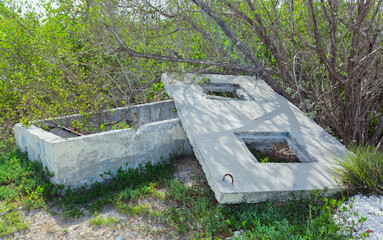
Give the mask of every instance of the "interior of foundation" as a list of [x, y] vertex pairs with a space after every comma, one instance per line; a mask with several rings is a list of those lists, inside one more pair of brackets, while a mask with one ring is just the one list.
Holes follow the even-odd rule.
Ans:
[[177, 114], [174, 103], [173, 101], [164, 101], [152, 104], [145, 104], [128, 107], [114, 109], [92, 114], [78, 115], [80, 114], [54, 119], [56, 120], [49, 120], [36, 122], [35, 125], [51, 133], [64, 138], [70, 138], [107, 131], [121, 129], [130, 128], [136, 131], [142, 126], [146, 124], [177, 118]]
[[210, 96], [222, 97], [223, 98], [228, 98], [240, 100], [240, 99], [234, 92], [222, 91], [224, 92], [214, 91], [206, 91], [205, 93]]
[[266, 152], [265, 149], [260, 150], [259, 148], [254, 147], [254, 145], [250, 144], [246, 144], [249, 150], [257, 160], [260, 163], [293, 163], [300, 162], [299, 160], [290, 148], [284, 143], [274, 143], [270, 145]]
[[205, 84], [201, 85], [202, 88], [207, 97], [207, 98], [219, 100], [229, 99], [234, 100], [253, 100], [249, 94], [237, 84], [212, 83], [208, 83], [210, 84]]
[[259, 163], [290, 163], [311, 162], [311, 160], [294, 141], [290, 138], [288, 133], [273, 134], [267, 133], [262, 134], [237, 134], [237, 137], [242, 141], [250, 152], [255, 158]]

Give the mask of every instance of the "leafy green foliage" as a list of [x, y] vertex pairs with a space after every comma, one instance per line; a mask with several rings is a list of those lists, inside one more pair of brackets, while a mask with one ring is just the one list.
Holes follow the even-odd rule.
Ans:
[[168, 199], [174, 199], [181, 205], [176, 208], [172, 208], [168, 211], [169, 217], [167, 218], [170, 225], [175, 226], [181, 235], [187, 233], [198, 238], [202, 237], [209, 238], [229, 236], [235, 231], [242, 231], [242, 236], [248, 239], [347, 239], [349, 237], [338, 232], [341, 228], [332, 220], [332, 212], [341, 205], [342, 201], [330, 198], [326, 198], [317, 192], [312, 193], [311, 199], [301, 200], [294, 198], [285, 203], [277, 204], [269, 202], [258, 204], [220, 205], [217, 203], [212, 192], [201, 182], [197, 183], [191, 187], [187, 187], [175, 180], [169, 183], [168, 192]]
[[[281, 204], [274, 204], [270, 202], [257, 204], [221, 205], [216, 202], [214, 195], [202, 177], [197, 177], [192, 186], [185, 186], [176, 179], [171, 180], [172, 174], [176, 169], [174, 159], [153, 165], [149, 163], [136, 169], [118, 170], [115, 174], [103, 173], [112, 177], [106, 183], [98, 183], [91, 186], [72, 190], [50, 184], [41, 166], [28, 161], [26, 156], [16, 151], [12, 151], [1, 158], [1, 187], [1, 200], [2, 204], [13, 202], [19, 203], [27, 209], [43, 207], [49, 202], [61, 208], [63, 218], [77, 218], [85, 214], [79, 209], [84, 206], [92, 212], [96, 213], [101, 211], [105, 205], [113, 204], [120, 213], [132, 216], [140, 216], [168, 226], [181, 236], [186, 235], [196, 238], [210, 238], [231, 236], [234, 231], [242, 231], [243, 236], [251, 238], [283, 238], [296, 239], [305, 238], [309, 239], [326, 238], [342, 239], [347, 237], [339, 233], [340, 227], [333, 222], [332, 214], [342, 201], [332, 198], [326, 198], [314, 191], [310, 200], [301, 200], [293, 199]], [[18, 216], [17, 210], [13, 207], [10, 211], [4, 210], [8, 215], [7, 220], [14, 230], [6, 230], [10, 233], [27, 227]], [[108, 226], [112, 228], [119, 224], [118, 219], [106, 219], [97, 215], [89, 222], [93, 226]], [[170, 203], [169, 207], [161, 210], [153, 208], [152, 203], [147, 203], [148, 198]], [[157, 187], [165, 188], [165, 192], [158, 192]]]
[[17, 205], [13, 204], [4, 204], [6, 203], [0, 201], [0, 237], [5, 236], [6, 236], [15, 232], [23, 230], [27, 228], [27, 223], [24, 222], [22, 216], [20, 216], [17, 210]]
[[351, 146], [350, 148], [351, 152], [346, 156], [337, 160], [340, 167], [337, 171], [340, 175], [342, 180], [351, 190], [355, 190], [363, 192], [372, 192], [378, 194], [383, 194], [383, 152], [378, 151], [372, 147]]
[[[138, 103], [153, 99], [157, 92], [162, 90], [163, 84], [158, 82], [149, 90], [141, 87], [158, 77], [167, 64], [159, 63], [152, 60], [133, 60], [127, 56], [117, 56], [109, 53], [115, 47], [101, 43], [110, 41], [109, 37], [105, 39], [102, 32], [97, 28], [100, 16], [104, 16], [97, 0], [89, 7], [85, 1], [75, 3], [74, 1], [57, 2], [52, 0], [41, 5], [43, 13], [37, 14], [31, 6], [25, 5], [22, 14], [17, 6], [18, 1], [6, 1], [6, 4], [0, 4], [0, 52], [4, 53], [0, 55], [0, 107], [2, 114], [0, 121], [0, 131], [9, 136], [12, 132], [11, 127], [18, 122], [28, 125], [35, 120], [79, 113], [87, 120], [87, 113], [92, 112], [96, 113], [108, 108], [119, 107], [131, 103]], [[162, 99], [167, 98], [167, 94], [162, 94]], [[87, 123], [80, 122], [78, 128]], [[148, 98], [144, 95], [149, 91]], [[101, 129], [101, 123], [97, 127]]]
[[[63, 210], [62, 218], [77, 218], [84, 215], [83, 206], [95, 213], [100, 211], [107, 205], [111, 204], [123, 214], [148, 218], [168, 226], [180, 235], [198, 238], [223, 238], [233, 235], [233, 231], [241, 231], [242, 237], [252, 239], [337, 239], [348, 238], [339, 232], [340, 227], [333, 222], [331, 215], [341, 202], [335, 198], [326, 198], [314, 192], [310, 200], [293, 199], [281, 204], [272, 203], [231, 205], [225, 206], [218, 204], [206, 183], [199, 179], [191, 187], [185, 186], [177, 180], [171, 180], [174, 169], [174, 158], [159, 164], [147, 164], [136, 169], [119, 170], [115, 173], [103, 173], [110, 176], [105, 182], [77, 189], [66, 189], [49, 183], [50, 174], [39, 164], [29, 162], [26, 155], [14, 150], [14, 140], [9, 138], [12, 133], [11, 127], [18, 122], [29, 124], [35, 120], [76, 113], [80, 113], [85, 121], [72, 122], [73, 126], [79, 129], [86, 125], [89, 112], [99, 112], [104, 109], [134, 103], [158, 100], [158, 93], [164, 90], [161, 82], [145, 86], [165, 71], [195, 71], [194, 66], [184, 63], [172, 63], [143, 59], [133, 59], [129, 55], [120, 52], [114, 38], [106, 28], [100, 27], [100, 18], [108, 25], [113, 25], [109, 15], [101, 6], [106, 1], [73, 1], [57, 1], [57, 7], [53, 7], [54, 1], [46, 1], [42, 6], [46, 14], [38, 14], [30, 8], [23, 12], [10, 0], [0, 4], [0, 110], [0, 236], [8, 235], [27, 227], [18, 211], [19, 205], [27, 210], [46, 207], [47, 203], [54, 204]], [[128, 11], [119, 13], [127, 15], [116, 18], [114, 23], [128, 46], [135, 46], [134, 50], [151, 54], [161, 53], [194, 59], [228, 60], [218, 54], [215, 47], [198, 32], [190, 31], [190, 24], [184, 21], [172, 21], [138, 6], [143, 21], [137, 21], [136, 16]], [[343, 180], [352, 187], [382, 193], [382, 154], [368, 149], [355, 153], [349, 162], [343, 162]], [[292, 59], [299, 51], [301, 76], [299, 89], [310, 91], [313, 86], [328, 92], [327, 75], [318, 56], [303, 53], [304, 48], [297, 36], [282, 35], [280, 44], [288, 46], [286, 54]], [[262, 60], [266, 68], [278, 70], [275, 57], [247, 25], [224, 15], [224, 19], [249, 48]], [[205, 31], [209, 32], [230, 57], [246, 66], [249, 62], [236, 48], [235, 44], [222, 35], [221, 29], [197, 11], [191, 11], [190, 15]], [[313, 37], [306, 33], [308, 28], [306, 16], [307, 12], [302, 1], [298, 1], [293, 11], [297, 24], [296, 28], [306, 39], [308, 43], [315, 45]], [[274, 25], [265, 9], [271, 9], [273, 1], [255, 1], [257, 6], [265, 5], [256, 12], [265, 22], [265, 31], [270, 31]], [[277, 10], [279, 28], [291, 32], [290, 14], [285, 5], [281, 5]], [[345, 31], [345, 26], [341, 25], [339, 33], [336, 37], [341, 49], [348, 49], [352, 36]], [[97, 215], [89, 223], [94, 226], [116, 226], [118, 219], [105, 219]], [[169, 202], [170, 207], [162, 210], [154, 209], [148, 198]], [[319, 31], [326, 36], [329, 30], [324, 16], [318, 14]], [[185, 8], [187, 2], [168, 1], [167, 9]], [[369, 134], [371, 136], [378, 122], [377, 114], [373, 112], [368, 116], [372, 123]], [[238, 3], [241, 10], [250, 16], [254, 14], [242, 3]], [[344, 102], [344, 88], [339, 88], [340, 98]], [[344, 76], [346, 65], [339, 65], [339, 70]], [[134, 126], [121, 122], [120, 129]], [[165, 187], [165, 193], [157, 191], [159, 187]], [[214, 68], [214, 71], [225, 71], [225, 68]], [[106, 129], [106, 124], [100, 123], [99, 128]], [[304, 82], [303, 74], [312, 81]], [[207, 78], [198, 83], [210, 83]], [[160, 99], [168, 98], [165, 92]], [[110, 5], [117, 2], [107, 1]], [[312, 64], [313, 59], [319, 64]]]
[[56, 191], [48, 180], [47, 175], [43, 170], [41, 164], [30, 162], [25, 154], [21, 154], [19, 151], [14, 150], [4, 156], [0, 156], [0, 201], [11, 202], [20, 200], [27, 209], [39, 208], [45, 205], [45, 198], [52, 196], [54, 196]]
[[93, 216], [95, 217], [90, 220], [90, 225], [95, 228], [103, 226], [107, 226], [113, 229], [114, 228], [119, 224], [121, 223], [121, 220], [114, 217], [110, 217], [106, 218], [102, 216], [99, 214]]

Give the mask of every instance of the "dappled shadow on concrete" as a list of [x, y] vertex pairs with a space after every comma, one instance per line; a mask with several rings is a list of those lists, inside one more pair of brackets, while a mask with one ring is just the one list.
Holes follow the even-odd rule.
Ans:
[[[190, 83], [187, 79], [182, 82], [172, 79], [172, 83], [163, 79], [168, 93], [174, 100], [178, 110], [178, 114], [196, 154], [203, 167], [209, 182], [218, 197], [223, 194], [230, 193], [240, 196], [244, 194], [254, 195], [254, 193], [269, 192], [277, 196], [283, 196], [287, 193], [302, 190], [320, 189], [335, 187], [334, 179], [329, 170], [334, 162], [334, 155], [345, 153], [345, 149], [339, 142], [329, 135], [319, 126], [301, 112], [298, 108], [276, 93], [264, 82], [254, 78], [238, 76], [205, 75], [215, 84], [222, 83], [238, 84], [248, 92], [254, 100], [243, 101], [232, 99], [209, 99], [198, 84]], [[244, 144], [236, 137], [235, 133], [256, 133], [287, 132], [294, 141], [311, 159], [312, 163], [273, 163], [261, 164], [256, 161]], [[234, 185], [222, 181], [222, 176], [229, 173], [236, 179]]]

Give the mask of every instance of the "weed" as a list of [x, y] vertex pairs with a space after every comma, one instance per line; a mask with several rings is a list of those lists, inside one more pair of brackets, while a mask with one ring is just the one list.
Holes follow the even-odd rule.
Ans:
[[90, 221], [90, 225], [93, 227], [99, 227], [104, 225], [106, 221], [105, 220], [100, 214], [96, 215], [95, 214], [94, 219], [93, 217]]
[[15, 232], [23, 230], [27, 228], [27, 223], [24, 222], [22, 217], [17, 210], [17, 205], [16, 205], [12, 203], [11, 204], [7, 204], [4, 202], [0, 202], [0, 237], [2, 236], [6, 236]]
[[45, 206], [45, 199], [48, 197], [53, 197], [57, 195], [54, 185], [49, 182], [49, 178], [50, 174], [43, 171], [41, 163], [35, 162], [30, 162], [25, 154], [20, 153], [19, 151], [14, 150], [0, 157], [0, 200], [10, 202], [18, 200], [24, 203], [24, 205], [28, 210]]
[[46, 206], [45, 202], [43, 198], [43, 187], [39, 186], [37, 186], [35, 190], [36, 191], [31, 191], [28, 189], [26, 189], [26, 190], [27, 195], [21, 199], [23, 200], [21, 200], [25, 208], [28, 210], [34, 209]]
[[276, 206], [270, 202], [255, 204], [220, 205], [215, 200], [212, 192], [207, 186], [200, 182], [191, 187], [184, 186], [177, 180], [173, 180], [168, 185], [168, 199], [173, 199], [179, 202], [180, 206], [170, 208], [168, 212], [168, 224], [176, 228], [179, 234], [184, 234], [193, 235], [197, 238], [213, 238], [226, 236], [230, 236], [235, 231], [243, 231], [241, 236], [245, 239], [292, 239], [305, 238], [312, 239], [323, 238], [348, 239], [347, 235], [338, 232], [342, 229], [332, 220], [332, 214], [341, 204], [344, 201], [325, 197], [317, 191], [312, 192], [311, 199], [298, 200], [297, 198], [293, 198], [280, 206]]
[[106, 226], [107, 224], [110, 228], [114, 228], [123, 221], [120, 220], [122, 219], [118, 219], [114, 217], [108, 217], [106, 220]]
[[102, 210], [104, 207], [106, 205], [112, 202], [112, 201], [111, 197], [107, 196], [105, 197], [96, 199], [96, 200], [89, 204], [88, 209], [93, 212], [97, 212]]
[[337, 170], [340, 175], [342, 180], [350, 189], [365, 192], [372, 192], [381, 195], [383, 194], [383, 152], [379, 152], [375, 149], [371, 147], [363, 147], [351, 146], [350, 149], [354, 153], [349, 153], [348, 156], [338, 159], [338, 163], [340, 167]]
[[127, 203], [128, 204], [123, 204], [115, 207], [120, 211], [118, 212], [122, 213], [127, 214], [131, 216], [142, 216], [146, 217], [150, 215], [150, 207], [147, 205], [143, 204], [139, 204]]
[[211, 78], [210, 80], [208, 77], [203, 77], [202, 79], [198, 81], [198, 84], [203, 85], [203, 84], [207, 84], [211, 82]]
[[84, 215], [84, 212], [80, 210], [74, 205], [62, 205], [63, 212], [62, 212], [61, 216], [66, 219], [71, 219], [78, 218]]
[[99, 212], [105, 205], [113, 203], [116, 206], [123, 205], [126, 200], [136, 201], [144, 196], [151, 195], [161, 195], [154, 190], [154, 188], [157, 184], [169, 179], [175, 168], [171, 168], [167, 167], [176, 159], [173, 156], [171, 159], [154, 165], [149, 162], [144, 166], [142, 165], [135, 169], [130, 169], [124, 170], [120, 167], [115, 174], [109, 173], [104, 173], [104, 175], [109, 175], [114, 180], [109, 183], [110, 184], [100, 183], [93, 184], [90, 188], [84, 187], [72, 190], [68, 187], [60, 197], [61, 200], [58, 203], [64, 210], [63, 216], [69, 218], [75, 218], [83, 215], [82, 211], [78, 210], [76, 206], [83, 204], [87, 204], [88, 209], [93, 212]]

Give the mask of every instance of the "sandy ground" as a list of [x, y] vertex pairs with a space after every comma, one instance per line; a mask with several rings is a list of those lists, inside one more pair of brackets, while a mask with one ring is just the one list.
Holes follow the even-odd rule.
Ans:
[[[81, 209], [85, 214], [81, 218], [66, 220], [60, 216], [61, 210], [57, 208], [48, 206], [46, 210], [40, 209], [29, 211], [21, 211], [28, 223], [28, 229], [17, 233], [12, 236], [0, 237], [0, 239], [42, 239], [47, 240], [54, 239], [65, 240], [63, 239], [72, 240], [78, 239], [83, 240], [91, 239], [114, 240], [141, 239], [188, 239], [178, 235], [173, 227], [163, 224], [159, 224], [158, 221], [152, 221], [150, 217], [134, 216], [119, 213], [113, 206], [107, 206], [96, 216], [88, 211], [85, 207]], [[379, 205], [379, 210], [373, 209], [363, 201], [363, 206], [362, 210], [356, 207], [350, 211], [349, 217], [352, 221], [352, 218], [364, 216], [368, 218], [366, 223], [357, 225], [361, 225], [360, 232], [365, 232], [365, 229], [372, 233], [368, 239], [380, 239], [380, 233], [375, 227], [382, 228], [383, 216], [379, 211], [383, 211], [381, 205]], [[191, 186], [195, 176], [205, 178], [204, 174], [200, 165], [194, 156], [190, 156], [179, 159], [174, 177], [180, 180], [184, 185]], [[152, 197], [147, 197], [139, 200], [139, 203], [150, 207], [151, 210], [163, 211], [172, 206], [177, 206], [176, 202], [171, 202]], [[89, 222], [96, 217], [106, 219], [112, 217], [118, 221], [111, 226], [107, 225], [96, 227]], [[381, 197], [379, 201], [374, 198], [373, 202], [375, 207], [377, 201], [381, 204], [383, 201]], [[379, 218], [379, 222], [371, 217], [371, 210], [375, 218]], [[368, 223], [371, 220], [375, 223], [372, 228]], [[166, 189], [156, 189], [160, 192], [164, 193]], [[343, 214], [347, 214], [339, 212], [335, 216]], [[353, 220], [358, 222], [358, 218]], [[357, 211], [359, 214], [352, 213]], [[358, 204], [354, 203], [355, 207]], [[366, 211], [368, 213], [363, 215]]]
[[[83, 208], [85, 215], [78, 219], [66, 220], [60, 217], [60, 210], [53, 207], [44, 210], [40, 209], [31, 211], [24, 211], [25, 219], [28, 223], [29, 228], [22, 232], [16, 233], [13, 237], [9, 236], [5, 239], [11, 237], [11, 239], [58, 239], [62, 240], [67, 239], [113, 239], [117, 240], [130, 239], [181, 239], [174, 230], [168, 226], [156, 223], [151, 221], [150, 217], [135, 217], [124, 214], [120, 214], [113, 206], [107, 206], [96, 216], [99, 218], [103, 217], [105, 219], [109, 217], [113, 217], [119, 221], [113, 226], [107, 226], [94, 227], [94, 225], [90, 224], [90, 220], [96, 217]], [[200, 165], [194, 156], [179, 159], [180, 163], [177, 165], [178, 169], [174, 176], [186, 185], [191, 186], [193, 181], [193, 176], [197, 175], [204, 176]], [[139, 201], [146, 201], [154, 209], [159, 210], [167, 208], [172, 204], [164, 201], [154, 198], [152, 199], [144, 199]]]

